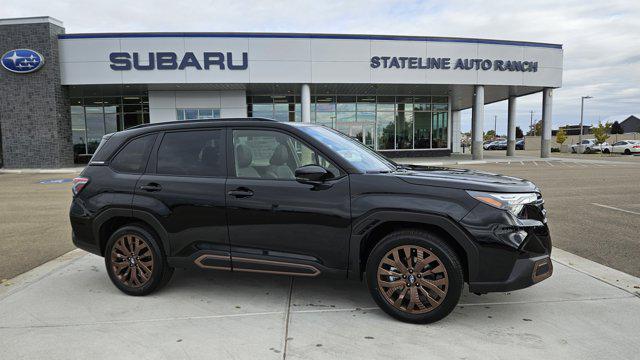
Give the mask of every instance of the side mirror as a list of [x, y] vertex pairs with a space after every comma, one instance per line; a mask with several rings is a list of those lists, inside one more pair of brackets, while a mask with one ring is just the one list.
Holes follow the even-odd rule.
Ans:
[[333, 175], [326, 169], [321, 166], [315, 165], [307, 165], [297, 168], [295, 171], [295, 177], [298, 182], [305, 183], [315, 185], [319, 184], [326, 180], [330, 179]]

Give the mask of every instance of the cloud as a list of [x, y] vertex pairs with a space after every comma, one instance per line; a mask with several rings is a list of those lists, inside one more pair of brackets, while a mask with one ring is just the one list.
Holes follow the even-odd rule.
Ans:
[[[585, 123], [590, 124], [609, 117], [640, 112], [640, 17], [640, 1], [559, 1], [555, 0], [489, 1], [360, 1], [211, 1], [186, 2], [141, 0], [135, 1], [106, 1], [32, 0], [25, 2], [5, 2], [0, 9], [0, 18], [49, 15], [64, 21], [67, 32], [200, 31], [225, 31], [399, 34], [435, 36], [471, 37], [559, 43], [564, 45], [564, 70], [563, 87], [555, 91], [553, 121], [555, 126], [579, 121], [580, 97], [584, 95], [594, 96], [585, 103]], [[539, 118], [541, 111], [541, 94], [535, 94], [518, 99], [518, 125], [524, 128], [529, 124], [530, 110], [535, 110], [534, 118]], [[487, 105], [485, 129], [493, 129], [493, 115], [499, 116], [498, 133], [506, 132], [506, 102]], [[463, 113], [463, 129], [470, 128], [469, 111]]]

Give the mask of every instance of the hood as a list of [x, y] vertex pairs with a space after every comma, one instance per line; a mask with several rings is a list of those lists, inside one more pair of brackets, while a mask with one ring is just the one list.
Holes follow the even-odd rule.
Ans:
[[514, 177], [501, 175], [475, 170], [449, 168], [441, 167], [418, 166], [406, 166], [404, 171], [395, 172], [394, 175], [408, 183], [418, 185], [425, 185], [479, 191], [512, 193], [521, 192], [539, 192], [539, 189], [530, 181]]

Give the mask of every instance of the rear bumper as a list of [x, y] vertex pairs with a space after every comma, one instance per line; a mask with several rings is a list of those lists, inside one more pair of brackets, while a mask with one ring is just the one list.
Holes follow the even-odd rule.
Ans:
[[79, 248], [86, 251], [96, 255], [102, 256], [101, 252], [99, 248], [96, 244], [89, 242], [87, 242], [80, 240], [78, 236], [76, 236], [75, 231], [72, 231], [72, 240], [74, 245]]
[[469, 284], [470, 291], [476, 293], [500, 292], [504, 292], [516, 290], [528, 287], [546, 279], [552, 275], [553, 271], [553, 265], [549, 255], [543, 255], [538, 257], [517, 259], [507, 280], [498, 282], [474, 282]]

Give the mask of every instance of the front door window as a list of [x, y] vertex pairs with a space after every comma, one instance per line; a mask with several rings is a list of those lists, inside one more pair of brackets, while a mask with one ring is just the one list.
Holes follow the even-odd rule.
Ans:
[[295, 138], [277, 131], [261, 130], [233, 130], [233, 141], [236, 176], [242, 178], [254, 178], [288, 180], [295, 180], [295, 169], [307, 165], [320, 165], [333, 173], [336, 178], [339, 174], [339, 170], [315, 151]]

